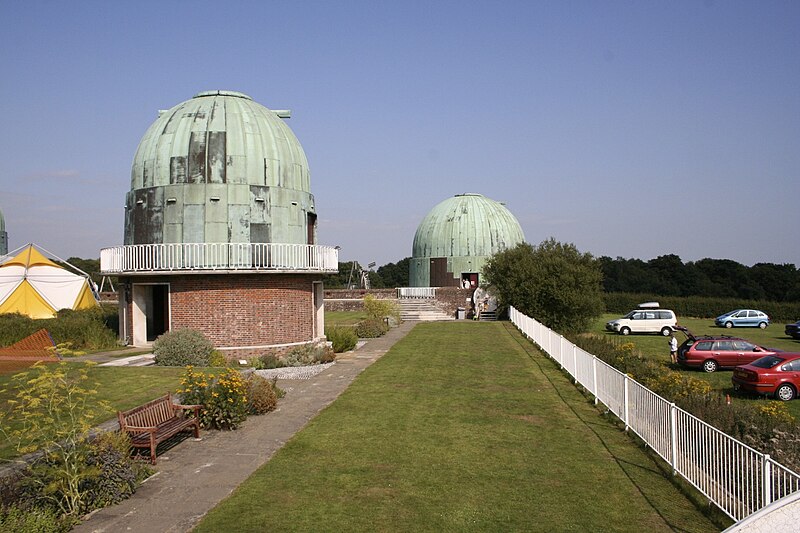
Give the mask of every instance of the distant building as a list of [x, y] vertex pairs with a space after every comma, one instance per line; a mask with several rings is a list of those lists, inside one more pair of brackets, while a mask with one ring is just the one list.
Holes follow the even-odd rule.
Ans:
[[8, 252], [8, 237], [5, 226], [5, 221], [1, 210], [0, 213], [0, 255], [6, 255]]
[[147, 345], [167, 330], [188, 327], [202, 331], [218, 349], [239, 355], [284, 349], [324, 338], [322, 274], [339, 271], [337, 249], [316, 244], [317, 219], [306, 156], [297, 138], [283, 120], [290, 112], [270, 110], [240, 92], [208, 90], [160, 114], [144, 135], [135, 154], [125, 208], [124, 245], [101, 250], [101, 269], [104, 274], [120, 276], [120, 336], [134, 346]]
[[498, 252], [524, 242], [524, 236], [519, 223], [512, 213], [502, 204], [479, 194], [467, 193], [448, 198], [434, 207], [421, 222], [415, 234], [410, 265], [410, 286], [415, 287], [425, 287], [466, 286], [474, 288], [478, 286], [483, 267], [489, 257]]

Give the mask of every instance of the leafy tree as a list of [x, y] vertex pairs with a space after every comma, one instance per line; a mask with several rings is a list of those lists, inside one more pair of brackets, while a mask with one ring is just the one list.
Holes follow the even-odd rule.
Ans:
[[484, 269], [484, 279], [488, 285], [492, 286], [501, 303], [513, 306], [523, 313], [535, 318], [554, 330], [564, 332], [574, 332], [586, 330], [593, 319], [603, 312], [602, 287], [602, 273], [600, 262], [590, 254], [581, 252], [572, 244], [559, 243], [552, 238], [535, 247], [526, 243], [521, 243], [514, 248], [497, 253], [489, 259]]
[[377, 269], [377, 274], [382, 280], [383, 286], [392, 288], [401, 287], [407, 287], [409, 284], [409, 269], [410, 257], [407, 257], [395, 263], [388, 263], [382, 266]]

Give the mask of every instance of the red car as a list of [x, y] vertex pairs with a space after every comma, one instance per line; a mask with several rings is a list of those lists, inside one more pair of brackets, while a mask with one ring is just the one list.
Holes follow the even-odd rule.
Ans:
[[732, 377], [733, 386], [735, 390], [743, 390], [761, 394], [774, 395], [777, 400], [788, 401], [796, 397], [800, 388], [800, 353], [788, 353], [784, 352], [763, 357], [749, 364], [736, 367]]
[[756, 345], [744, 339], [726, 336], [704, 336], [696, 337], [684, 328], [677, 328], [687, 334], [687, 340], [678, 348], [677, 361], [681, 366], [693, 368], [701, 368], [706, 372], [714, 372], [720, 368], [731, 368], [753, 362], [760, 358], [780, 352], [781, 351]]

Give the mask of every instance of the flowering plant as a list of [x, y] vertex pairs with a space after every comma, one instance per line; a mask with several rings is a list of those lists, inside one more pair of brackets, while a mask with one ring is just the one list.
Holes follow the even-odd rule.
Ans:
[[226, 369], [218, 374], [205, 374], [189, 366], [181, 380], [181, 387], [177, 392], [182, 395], [182, 402], [189, 404], [199, 404], [203, 406], [200, 412], [200, 423], [203, 428], [235, 430], [247, 417], [247, 384], [236, 369]]

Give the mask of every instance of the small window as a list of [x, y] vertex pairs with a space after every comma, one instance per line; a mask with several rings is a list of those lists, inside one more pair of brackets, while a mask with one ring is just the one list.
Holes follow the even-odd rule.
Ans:
[[696, 344], [696, 350], [701, 351], [710, 351], [713, 343], [710, 341], [701, 341]]
[[798, 359], [789, 362], [781, 367], [781, 370], [788, 371], [793, 371], [800, 372], [800, 359]]
[[733, 349], [732, 342], [730, 341], [717, 341], [715, 344], [715, 350], [722, 351], [732, 351]]
[[748, 316], [752, 318], [756, 318], [759, 316], [757, 312], [755, 311], [748, 311]]
[[648, 320], [653, 320], [656, 318], [656, 314], [653, 312], [646, 312], [644, 318]]

